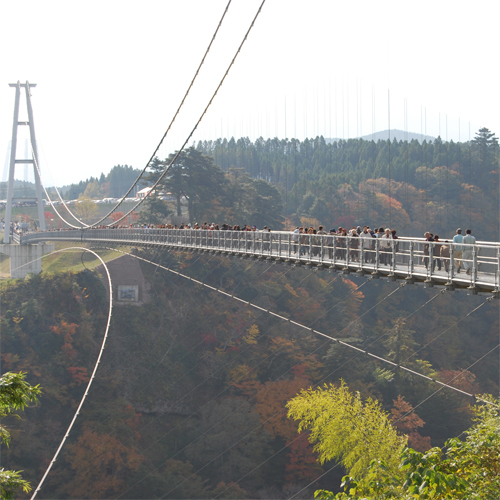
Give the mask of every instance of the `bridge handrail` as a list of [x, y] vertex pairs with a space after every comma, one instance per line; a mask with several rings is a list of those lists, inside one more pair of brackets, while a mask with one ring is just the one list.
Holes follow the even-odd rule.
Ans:
[[[107, 241], [125, 245], [140, 245], [167, 246], [171, 248], [218, 251], [263, 258], [273, 258], [306, 265], [319, 265], [366, 273], [425, 278], [430, 284], [436, 280], [442, 283], [459, 283], [461, 287], [470, 283], [471, 288], [480, 284], [492, 290], [500, 288], [500, 243], [455, 244], [450, 240], [433, 242], [418, 238], [401, 237], [397, 239], [313, 234], [299, 234], [287, 231], [240, 231], [143, 228], [107, 228], [37, 232], [21, 236], [21, 243], [40, 241], [71, 240], [92, 242]], [[466, 268], [470, 277], [458, 272]]]
[[[72, 235], [78, 234], [84, 240], [84, 234], [105, 234], [108, 236], [122, 236], [160, 234], [179, 234], [180, 236], [189, 237], [195, 242], [194, 235], [200, 234], [202, 239], [209, 235], [211, 238], [212, 233], [228, 235], [242, 235], [253, 234], [257, 235], [257, 241], [266, 240], [270, 238], [274, 238], [278, 235], [291, 235], [293, 240], [294, 235], [300, 238], [311, 238], [320, 241], [325, 241], [332, 238], [339, 240], [361, 241], [361, 237], [343, 236], [336, 234], [324, 234], [324, 235], [301, 233], [297, 234], [290, 231], [273, 231], [269, 232], [257, 231], [192, 230], [180, 229], [150, 228], [105, 228], [103, 229], [76, 229], [25, 233], [21, 235], [14, 233], [15, 241], [21, 243], [27, 243], [31, 241], [38, 240], [65, 239]], [[500, 243], [496, 242], [482, 241], [476, 241], [474, 245], [464, 243], [456, 244], [451, 240], [441, 240], [438, 242], [427, 242], [426, 238], [414, 237], [407, 237], [401, 236], [394, 240], [390, 239], [391, 245], [397, 242], [408, 242], [412, 241], [420, 244], [474, 247], [489, 247], [500, 248]], [[384, 239], [372, 237], [367, 239], [369, 242], [384, 241]], [[224, 239], [228, 239], [226, 235]]]
[[[70, 231], [102, 231], [109, 230], [114, 232], [119, 231], [125, 231], [129, 233], [132, 230], [136, 230], [141, 232], [154, 230], [167, 231], [197, 231], [201, 232], [206, 231], [219, 231], [233, 233], [237, 233], [238, 231], [228, 230], [204, 230], [200, 229], [196, 230], [192, 229], [178, 229], [156, 228], [141, 228], [136, 227], [132, 228], [105, 228], [99, 229], [95, 228], [89, 229], [85, 228], [79, 229], [70, 229], [48, 230], [42, 233], [52, 235], [62, 233], [67, 233]], [[500, 247], [500, 242], [496, 242], [481, 240], [477, 240], [475, 245], [482, 246]], [[397, 239], [405, 241], [425, 242], [427, 240], [423, 237], [399, 236]], [[34, 231], [30, 232], [25, 232], [20, 235], [16, 233], [16, 238], [22, 238], [26, 243], [28, 235], [40, 235], [41, 231]], [[270, 234], [294, 234], [293, 231], [277, 231], [271, 230]], [[446, 240], [448, 244], [452, 243], [452, 237], [440, 239], [439, 243], [443, 244]], [[252, 232], [259, 234], [266, 234], [264, 231], [258, 230], [256, 231], [239, 231], [241, 233]], [[332, 236], [331, 234], [320, 235], [316, 235], [313, 236], [325, 237]], [[335, 237], [341, 238], [341, 236], [335, 233]], [[373, 237], [373, 240], [377, 240], [378, 238]]]

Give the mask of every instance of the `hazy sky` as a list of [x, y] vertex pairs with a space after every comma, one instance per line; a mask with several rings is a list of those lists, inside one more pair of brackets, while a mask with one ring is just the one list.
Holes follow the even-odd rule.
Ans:
[[[403, 1], [267, 0], [254, 28], [220, 92], [193, 137], [193, 141], [233, 136], [299, 138], [318, 136], [350, 138], [390, 128], [466, 141], [483, 125], [500, 135], [500, 119], [498, 37], [499, 1]], [[32, 91], [35, 124], [44, 183], [61, 185], [106, 173], [117, 163], [143, 168], [165, 131], [190, 82], [226, 5], [228, 0], [144, 0], [30, 1], [0, 0], [0, 42], [2, 57], [0, 72], [0, 154], [4, 161], [11, 136], [15, 90], [7, 85], [18, 81], [38, 84]], [[218, 84], [260, 5], [261, 0], [233, 0], [220, 32], [193, 91], [160, 152], [161, 159], [180, 147], [191, 131]], [[20, 128], [17, 158], [24, 158], [26, 131]], [[16, 177], [25, 178], [25, 167], [18, 167]], [[22, 120], [25, 114], [25, 102], [21, 102]]]

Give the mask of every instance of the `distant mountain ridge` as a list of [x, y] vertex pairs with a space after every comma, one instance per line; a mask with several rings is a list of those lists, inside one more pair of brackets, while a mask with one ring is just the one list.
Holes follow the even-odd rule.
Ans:
[[[428, 142], [433, 142], [436, 138], [428, 135], [411, 132], [406, 132], [402, 130], [394, 129], [381, 131], [359, 137], [352, 137], [352, 139], [361, 139], [370, 141], [373, 140], [376, 142], [379, 140], [387, 140], [390, 135], [391, 141], [395, 139], [398, 141], [405, 141], [407, 140], [411, 142], [414, 139], [421, 143], [425, 140]], [[325, 138], [326, 143], [332, 143], [341, 140], [340, 138]]]

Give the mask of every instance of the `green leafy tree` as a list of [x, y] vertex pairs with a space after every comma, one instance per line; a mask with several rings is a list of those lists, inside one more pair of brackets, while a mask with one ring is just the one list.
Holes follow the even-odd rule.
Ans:
[[231, 167], [226, 174], [226, 178], [228, 182], [227, 199], [231, 208], [230, 213], [229, 222], [244, 224], [248, 223], [256, 226], [262, 228], [266, 225], [272, 229], [279, 230], [283, 228], [282, 205], [282, 199], [278, 189], [262, 179], [252, 179], [247, 172], [240, 168]]
[[254, 224], [261, 228], [266, 225], [272, 229], [279, 230], [283, 228], [283, 218], [281, 214], [283, 208], [282, 203], [281, 196], [276, 188], [267, 182], [261, 179], [253, 180], [253, 185], [255, 192], [255, 196], [253, 199], [253, 209], [249, 219]]
[[92, 199], [101, 199], [103, 195], [102, 191], [101, 190], [99, 182], [95, 180], [88, 183], [83, 195], [87, 198]]
[[[477, 132], [475, 137], [472, 141], [473, 166], [473, 172], [475, 176], [475, 183], [483, 191], [496, 197], [498, 193], [499, 149], [498, 138], [488, 128], [484, 127]], [[481, 204], [481, 211], [485, 208], [481, 202]]]
[[352, 394], [346, 385], [343, 381], [339, 387], [327, 383], [323, 388], [303, 390], [287, 404], [289, 417], [299, 421], [298, 431], [310, 430], [310, 442], [316, 443], [314, 449], [319, 455], [320, 464], [330, 460], [338, 460], [353, 477], [363, 477], [372, 459], [384, 460], [392, 473], [397, 474], [399, 462], [398, 458], [406, 443], [406, 438], [398, 435], [388, 416], [381, 408], [380, 403], [369, 398], [363, 402], [359, 393]]
[[400, 461], [397, 473], [385, 459], [375, 458], [369, 464], [363, 477], [345, 476], [341, 485], [345, 490], [337, 495], [325, 490], [316, 491], [315, 496], [324, 500], [328, 499], [347, 500], [414, 499], [450, 500], [465, 499], [497, 500], [500, 487], [500, 401], [488, 395], [484, 395], [480, 398], [488, 404], [481, 403], [473, 409], [476, 423], [466, 432], [467, 436], [465, 441], [454, 438], [447, 441], [443, 449], [436, 447], [429, 450], [425, 453], [420, 453], [405, 446], [400, 455]]
[[[101, 187], [105, 184], [107, 185], [108, 196], [118, 198], [124, 195], [128, 189], [135, 180], [140, 172], [140, 169], [134, 169], [133, 167], [126, 165], [115, 165], [106, 177], [105, 180], [101, 177], [100, 181]], [[140, 184], [138, 189], [141, 189]]]
[[498, 154], [498, 139], [495, 134], [485, 127], [483, 127], [477, 132], [475, 137], [472, 142], [473, 151], [477, 154], [479, 162], [479, 168], [487, 170], [495, 167], [495, 160]]
[[[37, 403], [37, 396], [42, 392], [39, 386], [32, 386], [24, 380], [27, 373], [11, 373], [9, 372], [0, 377], [0, 418], [2, 419], [9, 415], [13, 415], [19, 417], [15, 412], [23, 409], [31, 402]], [[18, 471], [7, 471], [2, 468], [0, 471], [0, 499], [14, 499], [16, 490], [21, 489], [25, 492], [29, 492], [31, 488], [30, 484], [21, 477]], [[1, 422], [0, 427], [0, 442], [5, 443], [8, 447], [10, 440], [10, 434], [6, 427]]]
[[472, 408], [477, 423], [466, 432], [467, 436], [465, 442], [455, 438], [447, 442], [446, 459], [443, 459], [443, 469], [452, 473], [464, 481], [467, 487], [463, 498], [492, 499], [497, 499], [500, 491], [500, 400], [484, 394], [480, 399], [489, 401], [490, 404], [480, 404]]
[[98, 209], [95, 203], [91, 199], [87, 197], [82, 195], [78, 199], [77, 203], [75, 205], [74, 210], [77, 216], [84, 220], [84, 221], [88, 222], [98, 213]]

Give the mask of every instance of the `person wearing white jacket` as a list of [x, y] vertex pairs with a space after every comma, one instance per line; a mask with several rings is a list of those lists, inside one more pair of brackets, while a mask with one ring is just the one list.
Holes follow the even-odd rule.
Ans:
[[373, 261], [372, 256], [372, 252], [369, 251], [372, 249], [372, 239], [373, 239], [371, 234], [368, 230], [368, 226], [364, 226], [363, 231], [359, 235], [360, 239], [360, 245], [363, 249], [364, 259], [365, 263], [369, 263]]
[[392, 265], [392, 246], [393, 240], [390, 228], [386, 228], [384, 234], [380, 238], [380, 242], [381, 255], [380, 260], [382, 265]]

